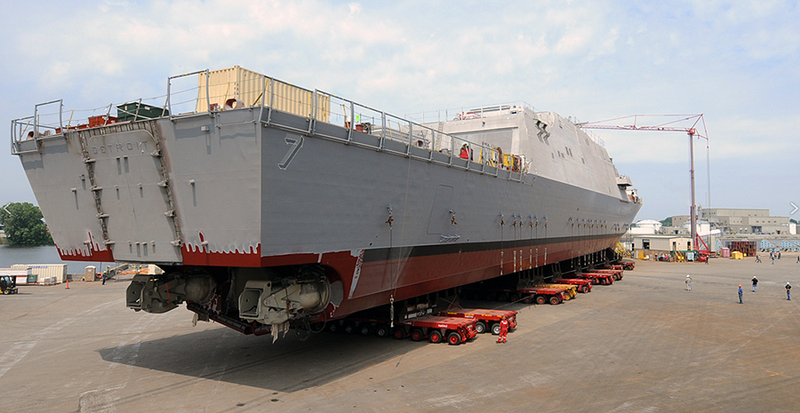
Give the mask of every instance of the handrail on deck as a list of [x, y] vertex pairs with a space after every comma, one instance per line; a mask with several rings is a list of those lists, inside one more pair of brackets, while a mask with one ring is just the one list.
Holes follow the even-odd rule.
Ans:
[[[359, 125], [365, 134], [374, 136], [378, 139], [374, 147], [379, 151], [389, 151], [407, 157], [415, 156], [412, 147], [428, 150], [427, 156], [417, 157], [432, 162], [438, 162], [433, 152], [440, 152], [448, 157], [444, 164], [482, 173], [487, 173], [487, 165], [495, 168], [494, 175], [504, 168], [500, 152], [487, 144], [473, 142], [409, 119], [391, 114], [318, 89], [310, 90], [261, 74], [260, 96], [254, 101], [244, 103], [251, 109], [259, 108], [258, 121], [267, 125], [271, 124], [277, 99], [283, 99], [280, 103], [294, 103], [308, 120], [308, 127], [300, 132], [309, 135], [316, 134], [317, 122], [321, 120], [329, 124], [339, 124], [331, 118], [335, 116], [330, 109], [335, 99], [344, 107], [344, 118], [341, 124], [347, 131], [346, 138], [325, 136], [349, 144], [354, 142], [354, 131]], [[19, 142], [23, 141], [32, 122], [35, 138], [40, 137], [40, 128], [47, 128], [57, 132], [64, 132], [63, 117], [63, 100], [59, 99], [35, 105], [35, 115], [13, 120], [11, 127], [12, 153], [17, 153]], [[168, 114], [171, 121], [181, 117], [197, 115], [202, 109], [197, 106], [203, 92], [197, 93], [193, 99], [195, 109], [187, 113], [176, 114], [172, 94], [186, 91], [173, 91], [173, 81], [180, 78], [205, 75], [205, 108], [216, 124], [219, 118], [214, 114], [216, 110], [211, 100], [211, 71], [206, 69], [170, 76], [167, 80], [167, 92], [161, 116]], [[57, 126], [40, 123], [40, 107], [59, 103]], [[275, 83], [290, 87], [300, 92], [300, 97], [293, 100], [288, 96], [280, 95]], [[399, 142], [405, 145], [404, 151], [398, 151], [387, 146], [388, 141]], [[455, 160], [461, 159], [459, 151], [465, 144], [470, 154], [463, 163]], [[490, 111], [507, 109], [504, 105], [485, 107]], [[527, 172], [520, 169], [519, 181]], [[472, 168], [473, 163], [481, 163], [481, 168]], [[186, 104], [190, 101], [177, 102], [178, 105]], [[372, 122], [362, 121], [362, 116]], [[310, 103], [303, 102], [310, 97]], [[381, 131], [375, 130], [378, 124]], [[109, 114], [113, 103], [108, 110]]]

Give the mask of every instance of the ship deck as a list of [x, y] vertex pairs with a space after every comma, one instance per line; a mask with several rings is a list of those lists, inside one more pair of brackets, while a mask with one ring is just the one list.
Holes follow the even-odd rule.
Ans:
[[[291, 334], [273, 344], [269, 337], [245, 336], [214, 323], [191, 324], [192, 312], [176, 311], [159, 315], [130, 312], [121, 299], [128, 282], [76, 283], [49, 287], [21, 286], [18, 296], [0, 296], [0, 386], [6, 396], [0, 399], [0, 411], [32, 412], [161, 411], [245, 412], [266, 411], [402, 411], [530, 411], [545, 412], [660, 411], [791, 412], [800, 404], [797, 383], [800, 372], [800, 313], [797, 301], [787, 301], [783, 289], [784, 282], [800, 283], [797, 273], [796, 255], [786, 254], [774, 265], [724, 259], [713, 259], [710, 264], [637, 262], [636, 269], [611, 286], [597, 286], [593, 292], [561, 305], [505, 305], [518, 312], [519, 326], [503, 346], [486, 334], [461, 346], [319, 333], [303, 341]], [[688, 273], [694, 278], [694, 292], [685, 292], [683, 280]], [[749, 281], [753, 274], [759, 275], [758, 293], [751, 293]], [[744, 305], [738, 305], [737, 284], [745, 286]], [[496, 303], [463, 302], [470, 307], [500, 306]]]

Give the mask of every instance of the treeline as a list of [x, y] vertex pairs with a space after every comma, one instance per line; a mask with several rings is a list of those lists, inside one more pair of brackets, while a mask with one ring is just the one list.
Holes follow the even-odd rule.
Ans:
[[53, 245], [53, 241], [51, 236], [43, 219], [43, 215], [38, 207], [28, 202], [22, 203], [8, 203], [0, 209], [0, 223], [3, 227], [8, 244], [22, 246]]

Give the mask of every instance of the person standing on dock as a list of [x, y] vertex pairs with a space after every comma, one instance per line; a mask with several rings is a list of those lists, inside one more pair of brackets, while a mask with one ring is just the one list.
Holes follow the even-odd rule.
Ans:
[[691, 291], [692, 289], [692, 278], [687, 274], [685, 279], [686, 289], [687, 291]]
[[791, 293], [791, 288], [792, 288], [789, 282], [787, 282], [785, 286], [785, 288], [787, 296], [787, 300], [791, 300], [791, 296], [790, 291]]
[[498, 338], [497, 343], [506, 343], [509, 324], [508, 320], [505, 318], [503, 318], [500, 323], [500, 332]]
[[758, 281], [757, 276], [754, 276], [751, 281], [752, 281], [752, 291], [755, 292], [756, 292], [757, 288], [757, 285]]
[[743, 304], [743, 291], [741, 283], [738, 287], [739, 304]]

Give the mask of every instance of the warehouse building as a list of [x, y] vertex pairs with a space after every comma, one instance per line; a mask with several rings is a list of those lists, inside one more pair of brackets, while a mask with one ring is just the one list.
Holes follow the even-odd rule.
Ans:
[[783, 235], [796, 234], [796, 224], [790, 221], [790, 217], [771, 216], [769, 209], [742, 209], [720, 208], [708, 208], [700, 210], [700, 218], [709, 221], [713, 228], [721, 230], [723, 234], [770, 234]]

